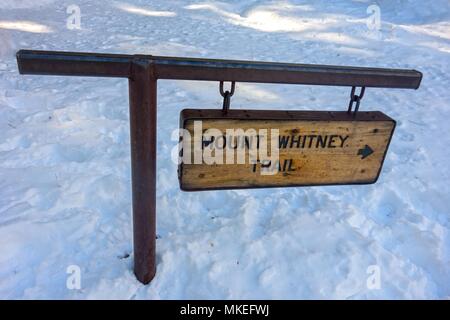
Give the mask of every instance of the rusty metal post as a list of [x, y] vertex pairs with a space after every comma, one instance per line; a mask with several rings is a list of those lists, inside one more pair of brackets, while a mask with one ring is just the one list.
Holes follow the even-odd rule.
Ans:
[[150, 60], [135, 58], [131, 65], [131, 74], [129, 81], [130, 124], [131, 152], [132, 190], [133, 222], [134, 264], [134, 272], [138, 280], [145, 284], [149, 283], [153, 278], [156, 272], [156, 260], [155, 255], [156, 237], [156, 159], [157, 131], [156, 127], [157, 109], [157, 80], [154, 75], [154, 68]]

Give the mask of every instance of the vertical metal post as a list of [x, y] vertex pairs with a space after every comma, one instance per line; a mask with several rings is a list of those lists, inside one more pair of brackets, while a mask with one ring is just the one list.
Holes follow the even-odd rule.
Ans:
[[156, 147], [157, 141], [156, 137], [157, 131], [156, 125], [157, 109], [157, 81], [154, 75], [154, 68], [150, 60], [135, 58], [132, 63], [129, 84], [130, 121], [132, 188], [134, 257], [134, 272], [139, 281], [146, 284], [152, 280], [156, 272], [155, 250], [156, 244]]

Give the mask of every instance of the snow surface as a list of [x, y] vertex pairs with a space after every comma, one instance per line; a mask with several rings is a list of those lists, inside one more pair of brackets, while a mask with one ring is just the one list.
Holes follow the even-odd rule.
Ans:
[[[358, 299], [373, 298], [406, 299], [450, 298], [450, 138], [449, 134], [450, 104], [449, 78], [450, 68], [450, 4], [448, 0], [428, 1], [378, 1], [381, 11], [381, 29], [377, 34], [366, 26], [370, 1], [269, 1], [239, 0], [223, 2], [209, 1], [173, 1], [0, 0], [0, 298], [56, 298], [73, 299], [96, 298], [144, 299], [275, 298], [281, 299], [316, 298]], [[146, 54], [418, 69], [425, 75], [419, 90], [368, 89], [362, 102], [361, 110], [381, 110], [397, 120], [398, 124], [379, 180], [375, 185], [223, 191], [184, 193], [179, 190], [175, 164], [170, 159], [170, 153], [176, 142], [170, 140], [172, 131], [178, 127], [179, 113], [182, 108], [219, 108], [222, 103], [217, 83], [202, 82], [160, 81], [158, 91], [157, 274], [151, 285], [141, 285], [133, 276], [130, 183], [130, 166], [127, 80], [120, 79], [36, 76], [19, 76], [14, 55], [21, 48], [33, 49]], [[349, 88], [248, 84], [238, 83], [231, 108], [307, 110], [346, 110]], [[67, 6], [77, 4], [81, 10], [81, 30], [66, 29]], [[66, 268], [77, 264], [81, 270], [81, 290], [68, 290]], [[379, 290], [367, 287], [368, 267], [379, 266], [381, 280]]]

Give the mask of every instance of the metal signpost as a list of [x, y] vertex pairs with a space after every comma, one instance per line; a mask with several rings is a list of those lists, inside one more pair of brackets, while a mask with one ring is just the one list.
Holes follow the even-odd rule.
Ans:
[[[232, 91], [221, 92], [224, 97], [223, 110], [183, 110], [181, 117], [181, 126], [189, 131], [194, 120], [202, 120], [205, 127], [235, 127], [237, 122], [242, 128], [253, 127], [276, 127], [280, 129], [280, 160], [277, 165], [280, 170], [276, 175], [259, 176], [254, 174], [265, 164], [238, 165], [230, 171], [223, 165], [216, 166], [214, 174], [207, 166], [200, 164], [180, 164], [179, 175], [182, 189], [187, 190], [336, 184], [373, 183], [378, 177], [395, 125], [394, 121], [380, 112], [357, 112], [365, 87], [418, 89], [423, 75], [414, 70], [349, 67], [203, 59], [151, 56], [21, 50], [16, 53], [20, 74], [114, 77], [128, 78], [129, 82], [133, 216], [134, 271], [138, 280], [145, 284], [152, 280], [156, 271], [155, 257], [156, 231], [156, 151], [157, 79], [221, 81], [230, 81], [233, 85]], [[312, 112], [228, 110], [235, 82], [275, 83], [342, 86], [352, 87], [349, 110], [345, 112]], [[362, 87], [359, 95], [355, 94], [355, 87]]]

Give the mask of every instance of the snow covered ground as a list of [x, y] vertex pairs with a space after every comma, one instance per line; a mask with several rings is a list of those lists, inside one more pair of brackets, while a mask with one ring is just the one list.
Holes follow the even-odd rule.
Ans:
[[[285, 299], [331, 298], [346, 299], [384, 298], [397, 299], [450, 297], [450, 124], [450, 4], [448, 0], [379, 0], [381, 30], [369, 30], [366, 21], [373, 11], [366, 11], [373, 1], [267, 1], [245, 0], [223, 1], [140, 0], [98, 1], [76, 0], [0, 0], [0, 298], [76, 299], [95, 298], [146, 299], [272, 298]], [[419, 90], [368, 89], [361, 105], [362, 110], [380, 110], [399, 121], [379, 181], [372, 185], [182, 193], [179, 189], [175, 164], [170, 161], [170, 152], [175, 144], [170, 138], [172, 131], [178, 127], [179, 113], [182, 108], [219, 108], [222, 102], [217, 83], [172, 81], [161, 81], [158, 90], [158, 121], [157, 248], [158, 272], [151, 285], [143, 286], [134, 277], [132, 270], [132, 244], [127, 80], [121, 79], [34, 76], [19, 76], [14, 54], [21, 48], [31, 49], [146, 54], [418, 69], [425, 75]], [[349, 88], [244, 84], [238, 83], [231, 108], [345, 110], [348, 102]], [[81, 290], [67, 289], [67, 268], [75, 264], [81, 269]], [[73, 3], [81, 9], [81, 30], [67, 29], [68, 8]], [[366, 284], [378, 270], [380, 277], [379, 288]]]

